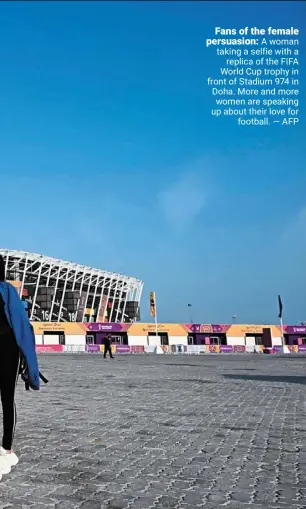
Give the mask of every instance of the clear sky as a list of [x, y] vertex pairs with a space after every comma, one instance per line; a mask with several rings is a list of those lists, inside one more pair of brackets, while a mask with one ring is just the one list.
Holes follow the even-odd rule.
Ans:
[[302, 115], [299, 127], [240, 128], [231, 119], [217, 120], [210, 116], [211, 96], [206, 84], [207, 76], [216, 74], [218, 64], [213, 52], [205, 49], [205, 39], [212, 36], [214, 26], [231, 27], [252, 26], [282, 28], [293, 25], [301, 30], [301, 45], [305, 46], [305, 4], [301, 2], [69, 2], [0, 2], [0, 164], [1, 186], [0, 213], [1, 247], [31, 251], [136, 276], [145, 282], [141, 319], [149, 320], [148, 294], [151, 290], [157, 293], [158, 321], [188, 322], [190, 318], [188, 303], [192, 304], [193, 321], [203, 323], [230, 323], [234, 313], [240, 323], [277, 322], [277, 293], [283, 296], [285, 323], [306, 321], [306, 229], [305, 110], [305, 55], [301, 57]]

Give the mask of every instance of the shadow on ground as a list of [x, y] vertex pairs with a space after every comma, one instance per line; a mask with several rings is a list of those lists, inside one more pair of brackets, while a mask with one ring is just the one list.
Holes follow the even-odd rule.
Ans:
[[293, 383], [297, 384], [306, 385], [306, 376], [299, 376], [271, 375], [247, 375], [223, 374], [224, 378], [235, 380], [239, 380], [260, 381], [272, 382], [287, 383]]

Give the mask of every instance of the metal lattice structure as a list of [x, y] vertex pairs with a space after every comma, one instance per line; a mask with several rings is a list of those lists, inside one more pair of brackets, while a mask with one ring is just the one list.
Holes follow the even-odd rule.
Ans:
[[131, 322], [139, 319], [139, 307], [143, 286], [143, 282], [135, 278], [123, 275], [41, 255], [17, 250], [0, 249], [0, 253], [5, 261], [6, 279], [14, 284], [25, 304], [30, 321], [59, 322], [74, 321], [81, 322], [88, 321]]

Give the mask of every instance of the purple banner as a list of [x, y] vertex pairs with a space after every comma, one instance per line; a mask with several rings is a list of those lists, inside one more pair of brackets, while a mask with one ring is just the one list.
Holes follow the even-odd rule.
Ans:
[[122, 354], [125, 353], [130, 353], [130, 346], [126, 345], [116, 345], [116, 353]]
[[[300, 350], [300, 346], [306, 346], [306, 345], [286, 345], [291, 353], [297, 353], [302, 350]], [[280, 351], [282, 347], [283, 346], [277, 345], [272, 348], [272, 353], [276, 353]], [[306, 353], [306, 350], [305, 351]]]
[[202, 333], [206, 334], [213, 333], [217, 334], [218, 333], [225, 333], [229, 330], [229, 325], [209, 324], [190, 324], [192, 325], [188, 325], [190, 329], [191, 332], [196, 333]]
[[286, 334], [306, 334], [306, 326], [286, 326], [284, 327]]
[[220, 353], [232, 353], [233, 351], [233, 349], [231, 345], [220, 345]]
[[88, 331], [97, 332], [118, 332], [125, 331], [126, 329], [124, 325], [126, 324], [114, 323], [89, 323], [87, 327]]
[[104, 344], [105, 336], [106, 338], [107, 333], [97, 333], [95, 337], [96, 343], [98, 345]]
[[95, 353], [100, 352], [100, 345], [92, 344], [87, 344], [86, 347], [86, 352], [91, 353]]
[[245, 353], [246, 349], [245, 345], [233, 345], [233, 352], [238, 353]]
[[131, 345], [131, 347], [130, 348], [132, 353], [144, 353], [145, 349], [146, 348], [142, 345]]
[[281, 345], [274, 345], [272, 349], [273, 353], [276, 353], [280, 351], [282, 347]]
[[298, 350], [299, 352], [306, 353], [306, 344], [302, 344], [298, 346]]

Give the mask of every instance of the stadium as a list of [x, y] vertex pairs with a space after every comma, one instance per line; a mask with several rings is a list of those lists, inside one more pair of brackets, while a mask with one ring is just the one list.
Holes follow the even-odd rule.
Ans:
[[43, 347], [57, 351], [71, 350], [80, 351], [99, 351], [106, 334], [111, 334], [114, 348], [117, 353], [140, 352], [162, 347], [163, 351], [171, 352], [177, 348], [188, 353], [262, 351], [263, 347], [278, 348], [282, 345], [282, 333], [286, 344], [297, 351], [306, 349], [306, 329], [305, 325], [283, 326], [283, 333], [277, 325], [227, 324], [212, 324], [140, 323], [140, 303], [143, 287], [143, 282], [135, 278], [25, 251], [0, 249], [0, 254], [4, 257], [6, 278], [17, 290], [23, 302], [29, 318], [33, 325], [38, 350]]
[[140, 303], [143, 287], [143, 282], [135, 278], [58, 259], [28, 252], [0, 248], [0, 254], [4, 257], [5, 265], [6, 279], [15, 286], [24, 303], [28, 315], [31, 321], [36, 322], [111, 322], [130, 323], [140, 320]]

